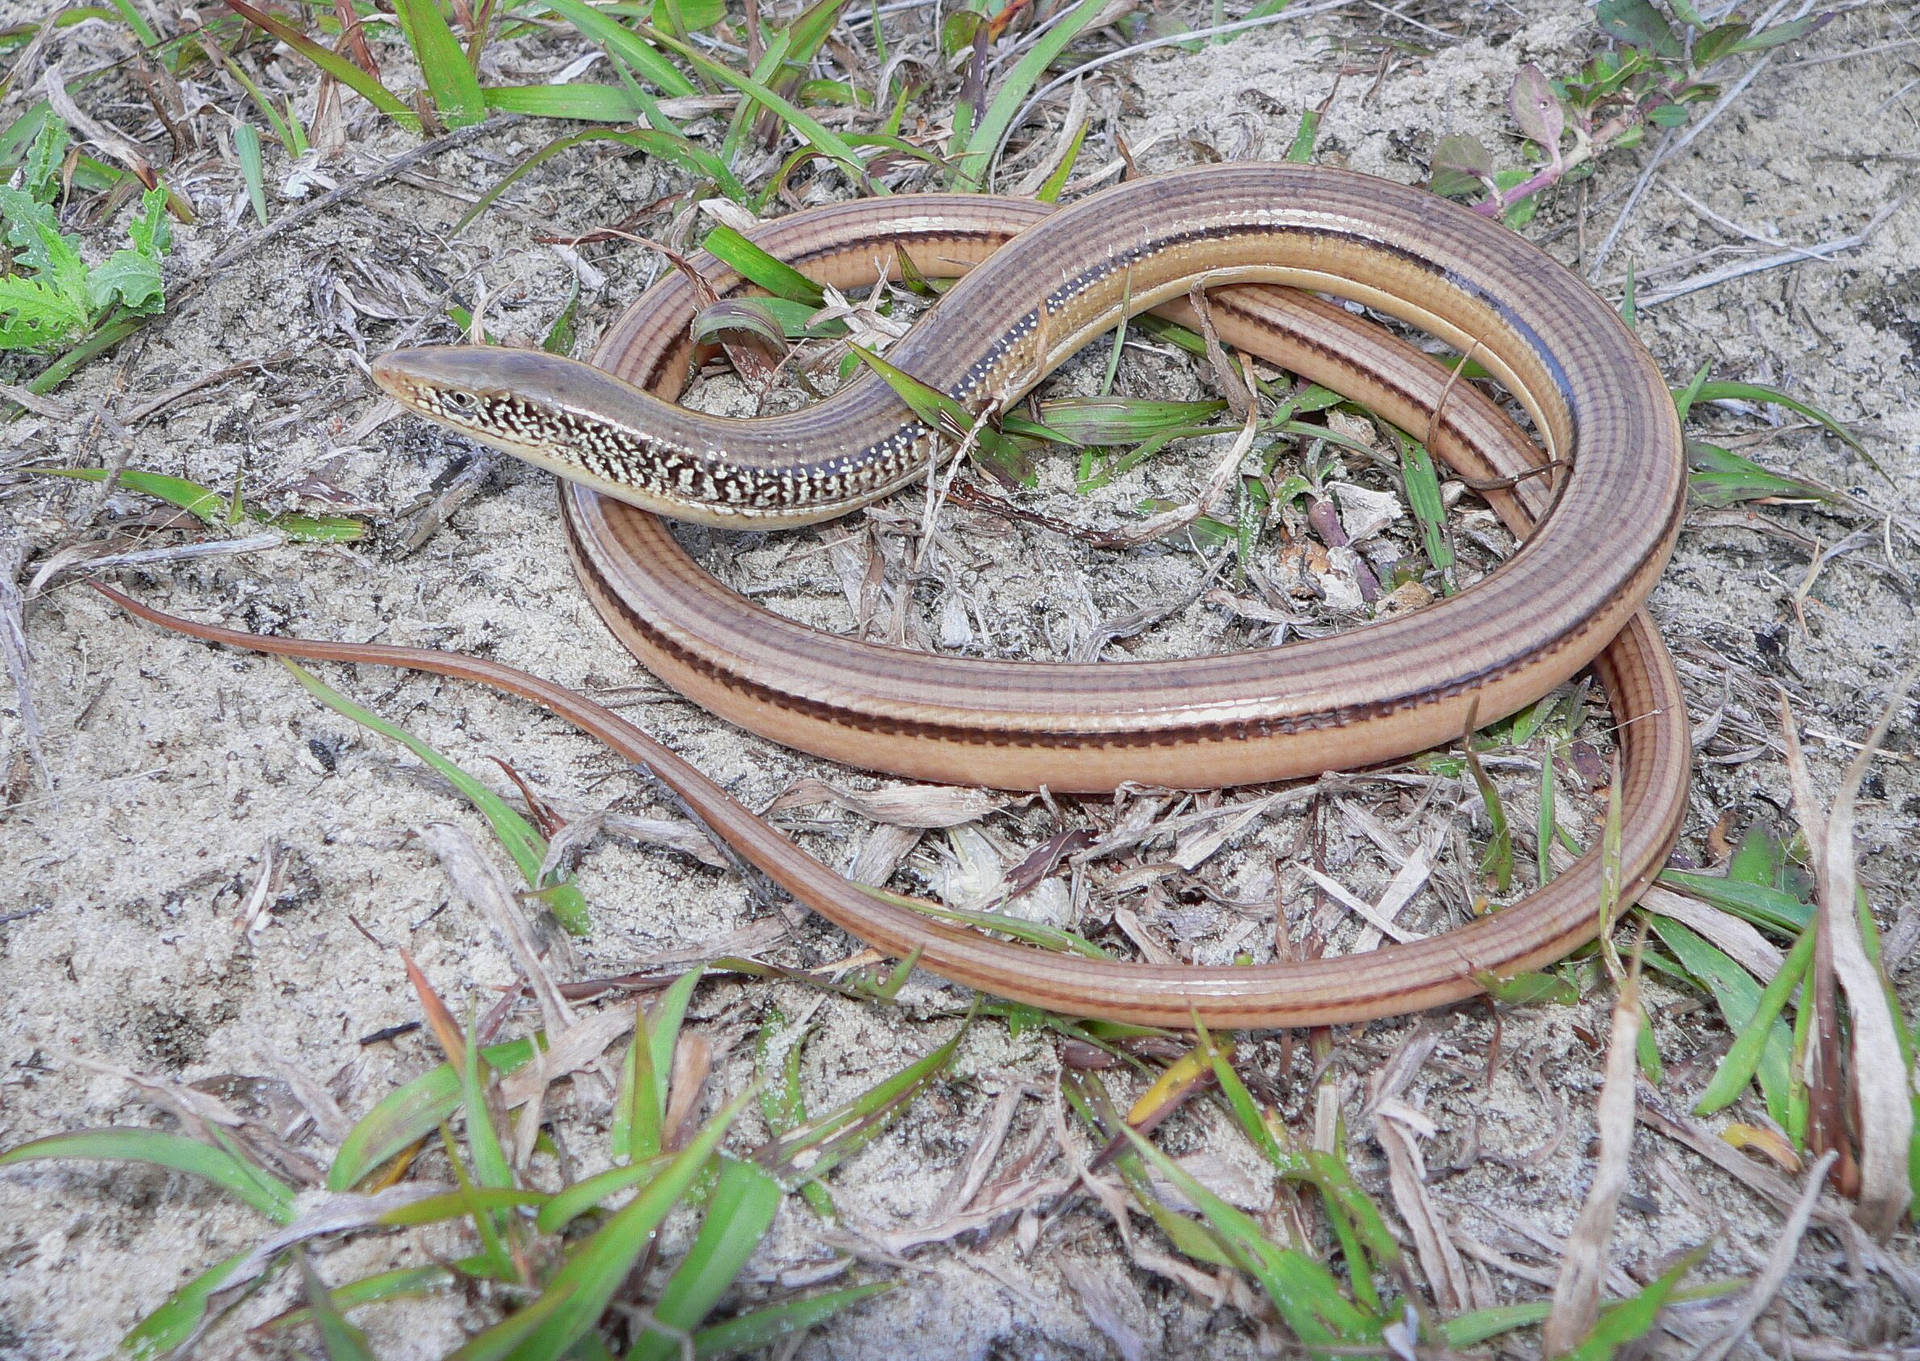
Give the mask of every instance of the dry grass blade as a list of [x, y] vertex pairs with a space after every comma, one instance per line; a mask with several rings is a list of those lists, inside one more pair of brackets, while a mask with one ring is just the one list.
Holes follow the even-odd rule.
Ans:
[[1783, 953], [1749, 923], [1721, 909], [1656, 885], [1643, 892], [1637, 904], [1643, 909], [1682, 923], [1699, 934], [1760, 980], [1769, 980], [1777, 974], [1784, 960]]
[[[1851, 1106], [1857, 1113], [1859, 1180], [1857, 1222], [1883, 1240], [1898, 1227], [1913, 1196], [1906, 1163], [1914, 1127], [1910, 1080], [1905, 1062], [1887, 1062], [1903, 1052], [1885, 975], [1867, 955], [1857, 910], [1858, 886], [1853, 850], [1855, 800], [1862, 780], [1920, 670], [1910, 670], [1897, 682], [1887, 707], [1862, 746], [1824, 815], [1799, 743], [1790, 706], [1782, 694], [1782, 728], [1795, 803], [1814, 860], [1821, 935], [1829, 943], [1833, 974], [1846, 995], [1851, 1022]], [[1836, 1145], [1844, 1171], [1847, 1151]], [[1830, 1073], [1827, 1080], [1838, 1083], [1839, 1073]]]
[[25, 600], [17, 585], [16, 575], [24, 561], [25, 545], [17, 541], [0, 550], [0, 653], [4, 653], [8, 671], [14, 687], [18, 715], [25, 747], [44, 787], [51, 787], [52, 779], [43, 751], [41, 730], [32, 694], [30, 660], [24, 625]]
[[767, 814], [826, 802], [881, 824], [920, 829], [942, 829], [977, 821], [1010, 805], [1012, 798], [983, 789], [932, 785], [897, 784], [860, 792], [842, 790], [816, 779], [805, 778], [795, 782], [762, 811]]
[[504, 877], [464, 831], [449, 824], [433, 824], [421, 829], [420, 837], [442, 865], [457, 891], [482, 914], [507, 946], [534, 993], [549, 1033], [557, 1035], [574, 1027], [577, 1019], [547, 970], [534, 943], [533, 932]]
[[1636, 1055], [1641, 1016], [1637, 977], [1630, 973], [1623, 981], [1614, 1006], [1605, 1080], [1595, 1109], [1600, 1152], [1587, 1198], [1576, 1221], [1553, 1293], [1552, 1310], [1542, 1332], [1542, 1353], [1557, 1356], [1575, 1348], [1592, 1330], [1598, 1318], [1609, 1244], [1621, 1196], [1627, 1188], [1635, 1111]]
[[594, 1013], [563, 1032], [549, 1034], [549, 1047], [543, 1052], [540, 1064], [530, 1064], [501, 1079], [502, 1102], [512, 1110], [537, 1096], [537, 1087], [597, 1062], [609, 1047], [634, 1029], [633, 1011], [625, 1007], [610, 1007]]
[[1455, 1313], [1476, 1307], [1472, 1283], [1445, 1218], [1429, 1194], [1427, 1171], [1416, 1139], [1436, 1133], [1431, 1121], [1400, 1099], [1399, 1093], [1406, 1088], [1438, 1044], [1439, 1036], [1431, 1027], [1423, 1025], [1382, 1071], [1369, 1104], [1375, 1137], [1388, 1158], [1390, 1189], [1394, 1202], [1409, 1230], [1435, 1304], [1445, 1313]]
[[415, 991], [429, 1027], [448, 1062], [457, 1069], [465, 1066], [467, 1049], [463, 1032], [458, 1022], [408, 951], [402, 947], [400, 954], [409, 980]]
[[1695, 1352], [1690, 1361], [1724, 1361], [1773, 1300], [1789, 1273], [1829, 1170], [1839, 1155], [1831, 1150], [1821, 1156], [1809, 1171], [1803, 1193], [1784, 1223], [1766, 1266], [1754, 1282], [1734, 1319], [1718, 1337]]

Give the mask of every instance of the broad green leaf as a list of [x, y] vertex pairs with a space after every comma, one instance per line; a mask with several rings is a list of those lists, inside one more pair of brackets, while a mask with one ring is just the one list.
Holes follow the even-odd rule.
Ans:
[[164, 301], [164, 287], [158, 262], [134, 250], [117, 249], [105, 262], [89, 271], [88, 296], [95, 313], [100, 315], [118, 304], [134, 315], [151, 315], [160, 311]]
[[1454, 198], [1477, 198], [1484, 195], [1487, 181], [1492, 177], [1494, 168], [1491, 154], [1477, 138], [1466, 134], [1451, 134], [1440, 139], [1431, 155], [1430, 191], [1440, 196]]
[[16, 275], [0, 277], [0, 349], [45, 351], [57, 349], [75, 333], [84, 329], [89, 321], [89, 309], [58, 290], [36, 279]]
[[50, 106], [44, 106], [45, 114], [39, 121], [39, 129], [24, 159], [21, 187], [34, 199], [43, 203], [51, 203], [59, 192], [60, 169], [71, 141], [70, 132], [64, 120], [53, 114]]
[[1648, 0], [1600, 0], [1595, 11], [1596, 22], [1605, 33], [1623, 42], [1647, 49], [1658, 56], [1676, 58], [1682, 55], [1681, 46], [1666, 20]]
[[53, 209], [17, 189], [0, 185], [0, 219], [5, 221], [7, 240], [20, 254], [17, 264], [23, 265], [50, 286], [76, 298], [83, 295], [86, 268], [73, 241], [62, 233]]

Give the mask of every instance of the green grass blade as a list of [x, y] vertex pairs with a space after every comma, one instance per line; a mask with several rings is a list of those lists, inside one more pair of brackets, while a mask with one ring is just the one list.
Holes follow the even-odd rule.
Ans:
[[[327, 1291], [333, 1309], [344, 1313], [358, 1307], [391, 1299], [422, 1295], [454, 1283], [459, 1278], [455, 1272], [443, 1265], [399, 1268], [343, 1284]], [[311, 1321], [311, 1311], [303, 1306], [288, 1311], [260, 1326], [265, 1329], [282, 1329]]]
[[810, 1329], [834, 1315], [873, 1296], [895, 1288], [893, 1282], [880, 1282], [829, 1292], [754, 1311], [703, 1330], [693, 1336], [697, 1357], [703, 1359], [760, 1351], [784, 1337]]
[[[124, 468], [116, 480], [116, 485], [157, 499], [191, 514], [209, 525], [222, 525], [228, 522], [229, 504], [227, 497], [204, 486], [181, 478]], [[106, 481], [108, 470], [85, 468], [38, 468], [23, 470], [37, 475], [61, 477], [98, 483]]]
[[1733, 381], [1700, 382], [1692, 389], [1692, 403], [1726, 400], [1740, 400], [1781, 406], [1821, 425], [1858, 453], [1872, 462], [1859, 440], [1833, 417], [1821, 409], [1778, 390], [1764, 385]]
[[546, 9], [570, 23], [589, 39], [626, 64], [669, 96], [687, 96], [696, 93], [695, 85], [646, 39], [602, 12], [578, 0], [541, 0]]
[[558, 1233], [575, 1218], [622, 1191], [649, 1182], [667, 1162], [666, 1156], [658, 1155], [629, 1165], [615, 1167], [573, 1183], [552, 1195], [543, 1206], [536, 1218], [536, 1229], [545, 1234]]
[[[927, 1082], [947, 1066], [971, 1023], [971, 1013], [947, 1042], [856, 1098], [757, 1151], [755, 1159], [783, 1178], [794, 1182], [818, 1179], [878, 1134]], [[811, 1153], [804, 1168], [794, 1165], [797, 1156]]]
[[677, 978], [651, 1010], [642, 1012], [642, 1027], [636, 1034], [623, 1067], [621, 1086], [610, 1134], [610, 1144], [614, 1156], [632, 1162], [657, 1155], [663, 1147], [662, 1133], [668, 1102], [673, 1057], [688, 1003], [705, 970], [696, 967]]
[[676, 134], [648, 129], [633, 131], [610, 128], [592, 128], [555, 139], [528, 157], [479, 197], [457, 221], [448, 236], [457, 236], [519, 179], [550, 158], [583, 143], [613, 139], [686, 169], [692, 174], [709, 177], [730, 200], [741, 201], [747, 194], [724, 164], [703, 149]]
[[1680, 870], [1665, 870], [1658, 876], [1658, 882], [1690, 894], [1756, 925], [1796, 937], [1812, 923], [1814, 912], [1812, 905], [1789, 892], [1766, 884], [1755, 884], [1733, 879]]
[[257, 8], [246, 0], [226, 0], [227, 5], [246, 20], [269, 34], [357, 93], [410, 132], [419, 133], [421, 122], [407, 104], [362, 68], [303, 34], [283, 19]]
[[1724, 506], [1768, 498], [1832, 503], [1841, 499], [1830, 489], [1783, 474], [1776, 473], [1721, 446], [1689, 439], [1685, 446], [1689, 471], [1689, 488], [1697, 499], [1707, 505]]
[[119, 1353], [138, 1361], [153, 1361], [170, 1355], [191, 1341], [199, 1332], [214, 1295], [223, 1289], [231, 1276], [252, 1257], [251, 1249], [241, 1251], [201, 1273], [173, 1292], [163, 1304], [140, 1320], [121, 1340]]
[[1197, 428], [1213, 428], [1210, 423], [1228, 408], [1224, 401], [1172, 401], [1115, 397], [1077, 397], [1051, 400], [1040, 403], [1039, 419], [1047, 428], [1068, 442], [1084, 445], [1133, 443], [1161, 435]]
[[249, 199], [258, 223], [264, 227], [268, 221], [268, 211], [264, 188], [264, 170], [260, 134], [250, 123], [237, 122], [233, 130], [235, 147]]
[[530, 886], [537, 891], [562, 926], [575, 935], [585, 935], [591, 927], [586, 902], [578, 888], [563, 876], [552, 885], [542, 885], [539, 872], [547, 850], [547, 841], [523, 817], [483, 783], [467, 773], [417, 737], [348, 699], [295, 663], [284, 663], [309, 693], [336, 712], [406, 747], [451, 783], [483, 816]]
[[[1652, 923], [1657, 934], [1691, 976], [1713, 996], [1730, 1030], [1738, 1033], [1756, 1021], [1764, 993], [1758, 983], [1738, 964], [1681, 923], [1656, 914]], [[1755, 1070], [1771, 1117], [1777, 1124], [1785, 1121], [1791, 1036], [1786, 1026], [1777, 1020], [1763, 1028], [1763, 1044]]]
[[1015, 115], [1054, 59], [1096, 18], [1107, 8], [1105, 0], [1080, 0], [1022, 56], [1009, 73], [966, 142], [970, 149], [956, 161], [956, 187], [971, 192], [979, 191]]
[[478, 1210], [499, 1210], [535, 1206], [544, 1207], [552, 1198], [544, 1192], [507, 1187], [494, 1188], [470, 1186], [404, 1203], [379, 1215], [376, 1222], [392, 1227], [403, 1227], [458, 1219]]
[[875, 898], [937, 919], [956, 922], [999, 933], [1035, 947], [1097, 959], [1110, 958], [1108, 952], [1095, 943], [1075, 933], [1002, 913], [960, 909], [862, 884], [862, 891]]
[[[336, 1154], [328, 1173], [327, 1187], [335, 1192], [349, 1190], [396, 1154], [432, 1132], [457, 1109], [461, 1098], [461, 1078], [449, 1063], [443, 1063], [386, 1096], [354, 1126]], [[509, 1073], [524, 1065], [534, 1053], [534, 1040], [521, 1039], [486, 1048], [482, 1055], [497, 1072]]]
[[714, 228], [701, 244], [705, 250], [775, 297], [817, 308], [824, 306], [827, 297], [821, 286], [793, 267], [762, 249], [733, 228], [722, 225]]
[[488, 1189], [512, 1189], [516, 1183], [513, 1170], [493, 1123], [493, 1116], [487, 1100], [488, 1073], [483, 1072], [484, 1061], [471, 1024], [468, 1029], [462, 1073], [462, 1099], [469, 1152], [481, 1187]]
[[[757, 116], [753, 103], [743, 99], [737, 105], [718, 152], [721, 159], [730, 165], [735, 163], [740, 143]], [[778, 74], [790, 48], [791, 40], [789, 31], [775, 31], [750, 76], [753, 81], [761, 83], [772, 82]], [[684, 42], [685, 32], [676, 32], [675, 36]]]
[[749, 1089], [724, 1107], [659, 1175], [566, 1260], [532, 1309], [545, 1309], [537, 1325], [528, 1328], [513, 1317], [479, 1335], [451, 1355], [458, 1361], [490, 1361], [516, 1354], [559, 1358], [595, 1325], [661, 1223], [692, 1186], [736, 1116], [754, 1094]]
[[736, 90], [779, 114], [797, 136], [837, 163], [861, 185], [876, 194], [886, 194], [884, 187], [867, 179], [865, 164], [849, 144], [790, 101], [765, 85], [743, 76], [706, 57], [690, 46], [657, 31], [648, 30], [649, 35], [655, 42], [674, 51], [707, 77]]
[[[656, 1320], [683, 1333], [692, 1331], [707, 1316], [743, 1268], [771, 1224], [782, 1197], [780, 1185], [755, 1164], [722, 1157], [720, 1173], [697, 1238], [664, 1287], [651, 1312]], [[680, 1355], [678, 1340], [657, 1330], [648, 1330], [629, 1353], [629, 1361], [672, 1361]]]
[[1695, 1249], [1636, 1295], [1603, 1314], [1587, 1338], [1567, 1356], [1567, 1361], [1609, 1361], [1617, 1349], [1649, 1334], [1655, 1326], [1659, 1315], [1683, 1277], [1704, 1259], [1712, 1246], [1711, 1241]]
[[1295, 135], [1284, 158], [1290, 163], [1307, 164], [1312, 163], [1323, 114], [1317, 109], [1309, 108], [1302, 111]]
[[1359, 1309], [1340, 1292], [1336, 1281], [1324, 1265], [1296, 1250], [1279, 1248], [1265, 1237], [1254, 1220], [1213, 1193], [1129, 1125], [1119, 1125], [1136, 1150], [1195, 1204], [1240, 1267], [1256, 1277], [1287, 1326], [1308, 1346], [1361, 1345], [1379, 1342], [1383, 1321]]
[[442, 15], [436, 0], [394, 0], [394, 10], [427, 84], [428, 94], [443, 123], [452, 129], [477, 123], [486, 118], [487, 104], [477, 77], [463, 49]]
[[1420, 531], [1425, 552], [1431, 565], [1440, 575], [1443, 593], [1450, 595], [1456, 591], [1453, 575], [1455, 556], [1447, 532], [1445, 513], [1433, 459], [1425, 447], [1395, 431], [1395, 437], [1401, 449], [1403, 483], [1410, 507]]
[[17, 1146], [0, 1155], [0, 1167], [41, 1159], [83, 1159], [145, 1163], [200, 1177], [224, 1189], [278, 1224], [291, 1224], [295, 1217], [293, 1188], [257, 1166], [246, 1164], [230, 1153], [188, 1137], [158, 1130], [106, 1128], [51, 1136]]
[[302, 1283], [303, 1294], [307, 1301], [309, 1315], [317, 1330], [329, 1361], [375, 1361], [365, 1334], [346, 1320], [333, 1302], [328, 1291], [304, 1253], [296, 1252]]
[[[192, 481], [133, 469], [124, 469], [116, 480], [116, 485], [166, 502], [190, 513], [212, 527], [234, 523], [233, 507], [227, 497]], [[291, 539], [322, 542], [352, 542], [364, 537], [367, 526], [352, 517], [287, 514], [259, 517], [247, 511], [250, 518], [285, 532]], [[21, 471], [38, 475], [66, 477], [99, 483], [106, 479], [106, 470], [82, 468], [29, 468]]]
[[1536, 872], [1538, 886], [1544, 888], [1553, 875], [1550, 853], [1556, 827], [1556, 781], [1554, 752], [1550, 749], [1542, 761], [1539, 788], [1539, 802], [1536, 821]]
[[642, 104], [623, 88], [605, 85], [578, 84], [574, 85], [493, 86], [483, 88], [483, 95], [488, 108], [530, 116], [591, 122], [632, 123], [645, 114]]
[[[1763, 1067], [1778, 1062], [1772, 1077], [1782, 1085], [1765, 1089], [1769, 1113], [1776, 1123], [1785, 1124], [1784, 1104], [1790, 1084], [1785, 1081], [1791, 1053], [1791, 1033], [1779, 1019], [1789, 997], [1805, 975], [1812, 956], [1816, 932], [1810, 929], [1802, 934], [1776, 974], [1761, 993], [1751, 1014], [1740, 1023], [1727, 1014], [1728, 1025], [1736, 1032], [1735, 1040], [1693, 1108], [1696, 1115], [1710, 1115], [1734, 1101]], [[1666, 919], [1655, 917], [1656, 928], [1662, 926]], [[1686, 956], [1677, 948], [1675, 952], [1685, 964]]]
[[1085, 138], [1092, 125], [1092, 119], [1083, 119], [1074, 134], [1060, 164], [1048, 177], [1034, 197], [1044, 202], [1057, 202], [1071, 176], [1083, 147]]

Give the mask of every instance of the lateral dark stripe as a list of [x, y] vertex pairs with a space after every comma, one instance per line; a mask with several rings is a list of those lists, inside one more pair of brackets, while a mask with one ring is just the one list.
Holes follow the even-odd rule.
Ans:
[[1234, 741], [1334, 729], [1406, 711], [1477, 690], [1540, 659], [1561, 652], [1594, 630], [1596, 623], [1590, 617], [1524, 657], [1503, 660], [1457, 678], [1445, 687], [1428, 687], [1365, 705], [1339, 706], [1306, 715], [1183, 725], [1173, 729], [1090, 733], [1083, 731], [1035, 729], [986, 731], [976, 726], [881, 716], [776, 689], [720, 667], [658, 628], [613, 591], [593, 563], [572, 513], [562, 513], [569, 550], [591, 590], [594, 606], [681, 666], [759, 702], [827, 724], [859, 731], [940, 741], [965, 746], [996, 746], [1035, 749], [1136, 749]]

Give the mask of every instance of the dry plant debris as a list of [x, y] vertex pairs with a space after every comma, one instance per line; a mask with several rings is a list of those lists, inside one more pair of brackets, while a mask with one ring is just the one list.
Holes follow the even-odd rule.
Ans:
[[[645, 1357], [782, 1347], [791, 1355], [1294, 1353], [1913, 1356], [1920, 1295], [1909, 1212], [1919, 791], [1901, 675], [1910, 663], [1920, 430], [1913, 16], [1899, 5], [1257, 5], [1248, 13], [1105, 2], [924, 7], [342, 4], [0, 13], [0, 162], [50, 230], [12, 252], [107, 263], [169, 234], [163, 294], [100, 295], [54, 357], [0, 356], [9, 427], [0, 627], [13, 697], [0, 711], [0, 986], [9, 998], [0, 1098], [0, 1356], [245, 1345], [243, 1329], [340, 1355], [561, 1354], [589, 1333]], [[1578, 959], [1516, 1000], [1332, 1035], [1134, 1035], [969, 1000], [764, 898], [649, 784], [492, 695], [359, 669], [321, 709], [276, 671], [133, 631], [74, 587], [85, 573], [249, 627], [490, 651], [618, 698], [810, 846], [881, 890], [937, 896], [1050, 946], [1219, 964], [1437, 930], [1523, 890], [1605, 831], [1609, 741], [1588, 693], [1572, 688], [1456, 752], [1286, 789], [1069, 801], [882, 785], [731, 732], [632, 679], [575, 595], [540, 480], [379, 412], [362, 376], [373, 351], [473, 334], [575, 346], [708, 229], [854, 193], [991, 186], [1055, 198], [1185, 162], [1298, 153], [1456, 192], [1559, 252], [1632, 309], [1687, 412], [1698, 504], [1657, 605], [1696, 706], [1696, 821], [1652, 910], [1637, 994]], [[955, 459], [930, 493], [807, 536], [689, 539], [716, 572], [800, 619], [926, 649], [1083, 659], [1281, 645], [1468, 585], [1511, 549], [1469, 486], [1423, 475], [1417, 444], [1183, 333], [1137, 328], [1093, 349], [981, 446], [993, 485]], [[695, 400], [742, 413], [829, 388], [919, 305], [907, 288], [866, 298], [781, 299], [708, 319], [745, 374], [709, 374]], [[1074, 452], [1036, 452], [1019, 416], [1081, 439]]]

